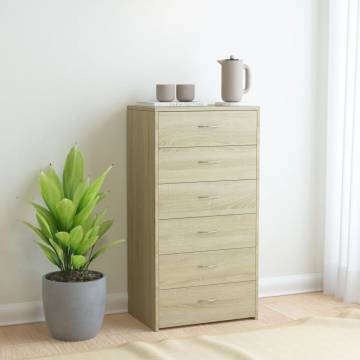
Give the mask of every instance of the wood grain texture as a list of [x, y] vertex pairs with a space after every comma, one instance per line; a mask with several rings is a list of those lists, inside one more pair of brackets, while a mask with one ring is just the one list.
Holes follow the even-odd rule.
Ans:
[[254, 247], [256, 243], [256, 214], [246, 214], [242, 215], [216, 216], [206, 217], [179, 219], [159, 220], [159, 253], [164, 254], [192, 252], [249, 247]]
[[229, 111], [257, 111], [261, 108], [256, 105], [243, 105], [245, 104], [238, 105], [228, 106], [230, 105], [224, 106], [214, 106], [216, 105], [199, 106], [193, 107], [195, 106], [166, 106], [166, 107], [150, 105], [142, 105], [136, 104], [138, 105], [131, 105], [127, 106], [128, 110], [148, 111], [159, 112], [157, 113], [164, 112], [184, 112], [182, 111], [191, 112], [199, 112], [222, 111], [222, 112]]
[[205, 182], [191, 183], [165, 184], [159, 185], [159, 219], [177, 218], [207, 216], [220, 215], [228, 215], [250, 213], [256, 213], [256, 180], [243, 180], [241, 181]]
[[[129, 312], [155, 330], [159, 328], [161, 314], [160, 297], [163, 289], [226, 284], [243, 281], [254, 281], [255, 293], [257, 293], [257, 262], [258, 237], [256, 221], [258, 217], [258, 107], [204, 107], [200, 109], [170, 108], [128, 107], [128, 266]], [[256, 295], [252, 301], [257, 314]], [[216, 264], [206, 264], [207, 260], [216, 260]]]
[[214, 285], [187, 288], [164, 290], [160, 290], [160, 318], [159, 325], [161, 328], [166, 327], [209, 322], [214, 321], [227, 320], [239, 318], [249, 318], [255, 316], [255, 281], [248, 282]]
[[247, 281], [256, 279], [255, 262], [255, 248], [245, 248], [241, 249], [235, 249], [211, 251], [202, 252], [164, 255], [160, 255], [159, 260], [159, 283], [160, 289], [165, 289], [205, 285], [233, 282]]
[[159, 147], [185, 147], [208, 146], [241, 145], [252, 145], [256, 144], [257, 117], [257, 111], [221, 111], [199, 112], [163, 112], [159, 113]]
[[127, 228], [128, 262], [128, 287], [129, 313], [136, 317], [152, 328], [156, 330], [156, 270], [155, 221], [155, 160], [156, 156], [155, 139], [155, 114], [152, 112], [128, 110], [127, 129], [127, 190], [128, 224]]
[[[256, 278], [259, 279], [259, 221], [260, 199], [260, 111], [257, 111], [257, 132], [256, 137], [257, 135], [256, 148], [256, 164], [257, 162], [256, 169], [256, 215], [257, 219], [256, 220], [256, 259]], [[259, 301], [258, 303], [259, 293], [259, 282], [257, 279], [256, 286], [256, 313], [255, 317], [257, 320], [259, 311], [258, 309]]]
[[158, 143], [159, 129], [159, 113], [155, 112], [155, 164], [155, 205], [154, 203], [155, 209], [155, 235], [154, 233], [155, 241], [155, 276], [154, 274], [155, 282], [155, 323], [153, 329], [158, 332], [159, 328], [159, 270], [158, 272], [159, 266], [159, 245], [158, 241], [159, 225], [159, 200], [158, 202], [159, 194], [159, 161], [158, 151], [159, 147]]
[[256, 179], [256, 146], [226, 146], [222, 147], [206, 147], [184, 148], [161, 148], [159, 151], [159, 183], [199, 182], [204, 181], [238, 180], [245, 179]]

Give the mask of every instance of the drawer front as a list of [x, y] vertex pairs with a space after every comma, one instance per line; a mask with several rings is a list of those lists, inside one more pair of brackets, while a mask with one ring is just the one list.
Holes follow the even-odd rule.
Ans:
[[164, 255], [159, 255], [159, 283], [160, 289], [165, 289], [214, 284], [232, 282], [255, 280], [256, 273], [255, 258], [255, 248], [238, 249], [211, 251], [191, 253]]
[[256, 245], [256, 214], [245, 214], [239, 215], [220, 216], [196, 218], [159, 220], [159, 254], [166, 254], [201, 251], [251, 247]]
[[200, 182], [199, 183], [165, 184], [159, 185], [159, 219], [191, 217], [252, 213], [256, 212], [256, 180], [242, 180], [240, 181]]
[[199, 181], [239, 180], [242, 179], [256, 179], [256, 146], [225, 146], [223, 147], [206, 147], [184, 148], [163, 148], [159, 150], [159, 183], [171, 183]]
[[205, 146], [234, 145], [251, 145], [256, 144], [257, 132], [257, 111], [210, 111], [202, 112], [198, 111], [194, 112], [161, 112], [159, 115], [159, 147], [182, 147]]
[[159, 303], [159, 321], [160, 327], [166, 327], [226, 320], [255, 317], [256, 313], [256, 286], [254, 281], [246, 282], [205, 286], [166, 290], [160, 290]]

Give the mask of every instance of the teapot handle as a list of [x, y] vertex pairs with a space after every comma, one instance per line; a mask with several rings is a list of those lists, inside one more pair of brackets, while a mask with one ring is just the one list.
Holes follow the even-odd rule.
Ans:
[[250, 69], [248, 65], [244, 64], [245, 76], [245, 84], [244, 93], [247, 93], [249, 91], [251, 83], [251, 76]]

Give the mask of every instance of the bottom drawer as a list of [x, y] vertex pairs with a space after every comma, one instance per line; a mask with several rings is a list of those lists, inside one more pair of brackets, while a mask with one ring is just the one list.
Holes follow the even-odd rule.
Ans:
[[255, 317], [256, 315], [256, 284], [254, 280], [247, 282], [233, 283], [202, 286], [174, 289], [160, 290], [159, 309], [159, 328], [200, 323]]

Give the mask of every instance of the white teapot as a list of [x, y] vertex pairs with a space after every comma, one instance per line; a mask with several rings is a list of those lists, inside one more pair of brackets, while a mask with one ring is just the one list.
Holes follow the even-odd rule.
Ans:
[[[250, 69], [248, 65], [244, 64], [242, 59], [236, 59], [232, 54], [228, 59], [218, 60], [221, 65], [222, 90], [221, 91], [222, 98], [224, 102], [240, 102], [242, 98], [243, 94], [248, 92], [250, 88]], [[245, 86], [244, 83], [244, 78], [245, 80]], [[243, 76], [245, 72], [245, 77]]]

